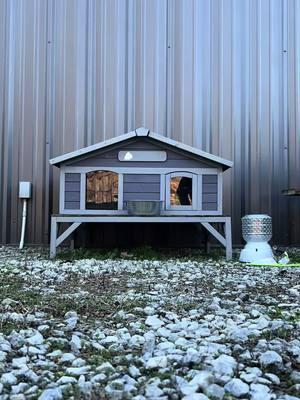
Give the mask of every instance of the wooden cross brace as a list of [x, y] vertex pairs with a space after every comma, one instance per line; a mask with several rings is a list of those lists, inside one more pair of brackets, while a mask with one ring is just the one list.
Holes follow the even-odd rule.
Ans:
[[226, 251], [226, 259], [227, 261], [232, 259], [232, 248], [231, 227], [231, 219], [226, 217], [225, 222], [225, 237], [221, 235], [219, 231], [218, 231], [208, 222], [200, 222], [202, 226], [206, 228], [207, 231], [211, 234], [225, 247]]
[[56, 248], [74, 232], [81, 224], [81, 222], [73, 222], [61, 235], [57, 237], [57, 221], [55, 217], [51, 217], [51, 229], [50, 250], [50, 258], [54, 258], [56, 255]]

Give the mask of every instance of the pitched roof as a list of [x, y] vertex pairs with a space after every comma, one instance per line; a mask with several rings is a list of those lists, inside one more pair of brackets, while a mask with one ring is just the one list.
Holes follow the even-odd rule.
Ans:
[[208, 153], [196, 148], [171, 139], [163, 136], [159, 134], [153, 132], [145, 128], [141, 127], [133, 131], [93, 145], [85, 147], [75, 151], [67, 153], [57, 157], [50, 159], [50, 164], [57, 166], [64, 162], [93, 152], [104, 148], [121, 142], [135, 137], [148, 137], [162, 143], [175, 147], [179, 149], [222, 165], [224, 170], [229, 168], [233, 166], [233, 162], [229, 160]]

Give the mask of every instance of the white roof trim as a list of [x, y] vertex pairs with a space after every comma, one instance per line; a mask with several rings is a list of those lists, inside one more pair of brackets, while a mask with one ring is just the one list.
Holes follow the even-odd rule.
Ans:
[[194, 147], [185, 144], [163, 136], [153, 132], [149, 132], [148, 137], [149, 137], [171, 146], [177, 147], [180, 149], [199, 156], [224, 165], [228, 167], [232, 167], [233, 166], [233, 162], [229, 160], [214, 155], [203, 151]]
[[53, 158], [49, 161], [51, 165], [56, 165], [68, 160], [75, 158], [106, 147], [126, 140], [137, 136], [142, 137], [147, 136], [162, 143], [175, 147], [193, 154], [223, 165], [228, 168], [233, 166], [233, 162], [228, 160], [211, 154], [163, 136], [148, 130], [148, 129], [142, 127], [133, 131], [93, 145]]
[[134, 137], [137, 136], [136, 131], [132, 131], [132, 132], [127, 133], [110, 139], [102, 142], [97, 143], [93, 145], [85, 147], [75, 151], [67, 153], [63, 155], [53, 158], [49, 160], [50, 164], [55, 165], [73, 158], [101, 149], [106, 147], [123, 141]]

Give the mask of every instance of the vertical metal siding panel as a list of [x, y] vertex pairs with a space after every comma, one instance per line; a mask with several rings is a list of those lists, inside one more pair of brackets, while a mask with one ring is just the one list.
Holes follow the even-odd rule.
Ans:
[[250, 2], [250, 44], [249, 42], [250, 50], [250, 56], [249, 60], [250, 64], [250, 77], [249, 75], [250, 83], [250, 107], [249, 111], [250, 117], [250, 134], [249, 138], [250, 142], [249, 154], [250, 158], [248, 167], [250, 171], [250, 195], [249, 212], [254, 213], [259, 212], [259, 201], [260, 197], [259, 186], [259, 141], [258, 132], [259, 128], [258, 121], [258, 116], [260, 104], [259, 91], [260, 84], [259, 67], [259, 51], [260, 29], [260, 20], [259, 7], [260, 1]]
[[219, 153], [219, 148], [220, 108], [220, 104], [222, 97], [222, 86], [220, 80], [221, 79], [220, 74], [222, 60], [221, 55], [221, 40], [220, 33], [222, 29], [222, 24], [223, 22], [221, 8], [222, 3], [217, 0], [213, 0], [211, 3], [212, 10], [211, 11], [211, 35], [212, 39], [211, 46], [211, 67], [212, 65], [210, 81], [211, 79], [211, 106], [210, 110], [211, 126], [210, 134], [211, 134], [210, 140], [211, 144], [211, 152]]
[[226, 202], [224, 202], [226, 210], [230, 210], [230, 213], [235, 210], [233, 222], [234, 231], [238, 233], [241, 228], [240, 218], [235, 217], [242, 214], [241, 208], [245, 198], [242, 194], [242, 187], [241, 170], [243, 166], [244, 154], [246, 149], [242, 146], [242, 139], [247, 132], [242, 135], [242, 123], [243, 107], [245, 103], [245, 83], [247, 79], [245, 79], [245, 66], [243, 62], [245, 58], [244, 50], [245, 46], [246, 35], [242, 35], [245, 24], [246, 8], [246, 1], [239, 8], [239, 0], [232, 1], [232, 26], [231, 30], [232, 50], [232, 72], [231, 76], [232, 82], [231, 90], [232, 100], [232, 115], [231, 128], [233, 157], [235, 161], [235, 168], [225, 175], [225, 183], [223, 188], [230, 187], [232, 195], [232, 204], [228, 203], [228, 199], [224, 195]]
[[[180, 83], [181, 85], [182, 63], [182, 33], [181, 35], [182, 23], [181, 18], [183, 17], [182, 12], [183, 2], [179, 0], [174, 0], [176, 1], [169, 2], [170, 12], [172, 16], [172, 25], [170, 33], [170, 38], [172, 53], [169, 62], [171, 65], [171, 74], [169, 82], [170, 86], [168, 96], [168, 101], [172, 103], [169, 117], [171, 121], [170, 131], [169, 134], [172, 139], [181, 140], [181, 136], [183, 133], [184, 128], [181, 122], [182, 116], [180, 115], [181, 111], [181, 105], [182, 97]], [[190, 99], [185, 99], [186, 101], [190, 101]]]
[[95, 12], [93, 15], [93, 25], [89, 24], [91, 26], [95, 25], [94, 36], [95, 46], [88, 50], [95, 52], [95, 54], [89, 52], [88, 59], [89, 61], [95, 63], [95, 71], [92, 76], [87, 78], [89, 80], [93, 78], [95, 80], [90, 82], [92, 87], [91, 94], [93, 99], [91, 103], [95, 104], [92, 115], [93, 119], [93, 131], [91, 135], [92, 141], [88, 143], [89, 145], [104, 139], [105, 132], [103, 130], [102, 126], [105, 122], [104, 108], [106, 100], [104, 96], [103, 88], [105, 75], [104, 65], [104, 55], [102, 54], [105, 48], [105, 38], [104, 34], [106, 29], [105, 2], [103, 1], [100, 2], [96, 1], [89, 4], [95, 4]]
[[154, 0], [152, 1], [137, 1], [135, 13], [136, 17], [135, 28], [135, 36], [133, 45], [135, 46], [135, 82], [135, 125], [132, 129], [138, 126], [145, 126], [154, 131], [164, 134], [166, 130], [166, 85], [167, 79], [166, 75], [167, 71], [167, 0]]
[[[250, 109], [250, 94], [251, 90], [250, 79], [250, 45], [251, 41], [250, 28], [250, 10], [251, 0], [244, 2], [243, 16], [244, 16], [240, 35], [242, 41], [241, 64], [242, 76], [240, 84], [241, 88], [240, 90], [237, 83], [236, 91], [241, 91], [242, 95], [241, 125], [241, 129], [236, 134], [241, 137], [241, 149], [242, 167], [239, 171], [234, 168], [235, 180], [239, 177], [241, 184], [241, 213], [235, 215], [236, 219], [234, 220], [240, 219], [239, 217], [249, 213], [250, 207], [250, 175], [251, 171], [250, 164], [250, 138], [251, 132]], [[240, 224], [239, 228], [238, 232], [240, 232]]]
[[127, 131], [127, 114], [126, 110], [127, 102], [126, 94], [127, 48], [128, 45], [133, 46], [133, 43], [127, 44], [127, 31], [128, 27], [126, 2], [112, 1], [91, 1], [89, 5], [87, 28], [88, 32], [87, 55], [86, 57], [88, 65], [87, 74], [87, 85], [88, 89], [86, 102], [88, 121], [88, 132], [87, 145], [113, 137]]
[[116, 83], [115, 95], [116, 99], [116, 108], [115, 115], [116, 125], [114, 129], [115, 132], [126, 132], [125, 118], [126, 110], [126, 60], [126, 43], [127, 39], [126, 35], [127, 25], [127, 6], [126, 2], [118, 1], [117, 20], [118, 21], [117, 25], [116, 30], [118, 45], [118, 50], [116, 59], [117, 63], [116, 68], [116, 74], [119, 78]]
[[17, 180], [18, 178], [17, 173], [19, 166], [19, 155], [18, 144], [22, 152], [19, 141], [22, 124], [21, 120], [22, 84], [22, 75], [23, 71], [20, 51], [22, 34], [21, 32], [22, 28], [21, 7], [16, 8], [17, 3], [13, 0], [9, 5], [9, 35], [10, 45], [8, 57], [7, 94], [7, 121], [6, 132], [7, 138], [6, 147], [4, 150], [4, 160], [6, 169], [6, 175], [4, 178], [4, 188], [7, 192], [7, 196], [3, 212], [7, 215], [4, 217], [6, 224], [6, 242], [10, 243], [17, 239], [17, 218], [19, 202], [16, 196]]
[[86, 27], [84, 24], [84, 28], [86, 28], [86, 38], [87, 42], [85, 54], [86, 62], [86, 78], [85, 83], [86, 87], [85, 100], [85, 108], [86, 112], [85, 121], [85, 133], [82, 137], [84, 141], [84, 145], [88, 146], [94, 143], [95, 129], [95, 121], [96, 117], [95, 112], [95, 97], [94, 95], [96, 83], [96, 31], [97, 27], [96, 20], [97, 15], [96, 12], [96, 1], [90, 1], [87, 5], [87, 18]]
[[[287, 1], [287, 79], [288, 91], [287, 95], [288, 111], [288, 134], [289, 138], [288, 149], [289, 175], [289, 186], [295, 187], [299, 187], [300, 183], [299, 172], [300, 160], [299, 162], [300, 150], [299, 111], [299, 47], [300, 43], [299, 38], [299, 6], [298, 1]], [[290, 234], [289, 241], [294, 244], [297, 244], [300, 232], [299, 223], [299, 205], [296, 199], [290, 199]]]
[[174, 105], [173, 87], [173, 83], [175, 71], [175, 64], [174, 60], [175, 54], [175, 42], [174, 38], [175, 24], [174, 25], [175, 17], [175, 11], [174, 2], [169, 2], [168, 0], [167, 7], [167, 47], [166, 60], [167, 64], [166, 89], [166, 114], [167, 112], [166, 121], [166, 136], [169, 137], [174, 138], [174, 122], [173, 118], [175, 103]]
[[[284, 8], [282, 0], [277, 0], [270, 3], [270, 55], [271, 59], [270, 72], [270, 83], [271, 87], [270, 98], [270, 130], [271, 145], [270, 148], [270, 168], [272, 175], [271, 186], [269, 190], [270, 198], [271, 214], [273, 218], [273, 222], [274, 242], [288, 242], [288, 205], [289, 199], [280, 195], [281, 190], [288, 187], [288, 181], [286, 178], [287, 170], [284, 160], [286, 150], [284, 142], [284, 96], [282, 91], [284, 87], [284, 59], [286, 56], [284, 49], [284, 34], [283, 36], [284, 27], [283, 23], [284, 19]], [[281, 166], [281, 174], [278, 173], [278, 166]], [[277, 29], [282, 25], [283, 29]]]
[[211, 152], [210, 133], [210, 82], [211, 60], [211, 33], [210, 29], [211, 7], [211, 3], [206, 1], [202, 2], [196, 1], [194, 4], [194, 18], [193, 22], [194, 36], [194, 65], [193, 100], [193, 145], [206, 151]]
[[49, 243], [49, 231], [50, 213], [53, 209], [52, 205], [53, 179], [54, 174], [52, 169], [47, 161], [51, 158], [52, 153], [54, 132], [53, 128], [54, 124], [54, 103], [53, 101], [55, 88], [53, 83], [55, 59], [53, 55], [54, 53], [54, 20], [53, 16], [55, 11], [54, 0], [48, 0], [45, 11], [46, 13], [46, 21], [45, 25], [46, 31], [46, 48], [45, 69], [46, 67], [45, 76], [45, 118], [44, 122], [45, 132], [45, 157], [42, 162], [44, 167], [44, 172], [43, 191], [44, 195], [43, 210], [43, 216], [44, 220], [43, 227], [43, 235], [41, 239], [37, 239], [37, 243]]
[[131, 127], [135, 125], [136, 112], [135, 103], [135, 90], [136, 86], [135, 73], [135, 68], [136, 46], [131, 45], [135, 42], [136, 30], [136, 0], [128, 0], [127, 3], [128, 4], [126, 18], [126, 41], [127, 39], [126, 48], [126, 73], [125, 77], [126, 83], [126, 90], [125, 119], [125, 123], [126, 131], [131, 131]]
[[[62, 110], [58, 110], [58, 112], [64, 111], [61, 115], [63, 140], [63, 152], [67, 152], [71, 151], [75, 148], [77, 148], [76, 137], [76, 125], [75, 121], [76, 109], [76, 76], [80, 71], [80, 65], [78, 62], [76, 55], [76, 45], [78, 40], [75, 21], [76, 21], [76, 11], [78, 7], [78, 1], [69, 0], [62, 2], [64, 5], [62, 25], [63, 24], [64, 37], [62, 51], [63, 55], [61, 68], [63, 83], [62, 81], [63, 99], [63, 106]], [[58, 33], [57, 38], [58, 43], [60, 36]], [[75, 66], [72, 69], [71, 65]]]
[[[220, 54], [219, 69], [220, 78], [219, 111], [218, 144], [218, 148], [213, 148], [213, 152], [218, 154], [227, 159], [233, 159], [232, 142], [232, 118], [233, 114], [232, 101], [232, 88], [234, 84], [233, 80], [232, 65], [232, 50], [233, 36], [232, 32], [233, 28], [233, 16], [232, 0], [223, 0], [220, 7], [222, 17], [222, 21], [219, 42], [220, 40]], [[223, 204], [225, 214], [231, 213], [232, 195], [232, 186], [231, 175], [232, 171], [230, 171], [224, 176], [223, 195], [225, 200]]]
[[[47, 235], [45, 238], [45, 227], [48, 223], [48, 209], [45, 216], [45, 183], [47, 182], [46, 175], [46, 141], [45, 118], [46, 114], [45, 110], [46, 98], [46, 65], [47, 43], [47, 10], [40, 2], [36, 2], [35, 19], [35, 30], [34, 34], [36, 39], [33, 43], [35, 47], [34, 58], [34, 76], [33, 81], [34, 85], [33, 102], [33, 112], [35, 116], [33, 123], [33, 154], [32, 163], [33, 169], [30, 181], [34, 182], [34, 186], [33, 195], [31, 203], [30, 224], [32, 227], [30, 242], [36, 242], [47, 241]], [[26, 171], [26, 163], [23, 170]]]
[[194, 0], [187, 0], [182, 4], [181, 15], [182, 19], [180, 25], [182, 29], [177, 32], [181, 34], [180, 42], [181, 44], [181, 54], [176, 55], [184, 62], [181, 62], [181, 69], [178, 83], [179, 83], [181, 95], [178, 99], [180, 101], [179, 108], [179, 115], [181, 115], [179, 140], [192, 146], [193, 142], [193, 107], [194, 75], [194, 51], [195, 47], [194, 32]]
[[[299, 1], [295, 1], [294, 4], [295, 31], [295, 48], [294, 46], [295, 54], [295, 96], [294, 100], [295, 108], [295, 130], [297, 134], [298, 141], [297, 142], [298, 155], [297, 160], [296, 172], [298, 172], [298, 185], [300, 180], [299, 175], [299, 168], [300, 160], [299, 162], [300, 154], [299, 144], [300, 140], [300, 6]], [[300, 228], [298, 223], [297, 226], [298, 230], [293, 239], [293, 243], [297, 244], [299, 239], [300, 233]], [[299, 205], [296, 209], [296, 217], [299, 222], [300, 210]]]
[[118, 119], [117, 111], [118, 103], [122, 101], [122, 99], [118, 97], [117, 90], [118, 86], [122, 80], [122, 76], [119, 75], [118, 64], [119, 53], [122, 52], [123, 42], [120, 43], [118, 35], [119, 24], [122, 22], [118, 20], [118, 8], [121, 3], [116, 0], [111, 1], [105, 1], [105, 10], [104, 8], [106, 29], [103, 33], [105, 42], [103, 49], [103, 66], [104, 70], [101, 78], [103, 86], [103, 97], [102, 101], [103, 113], [103, 124], [100, 128], [100, 132], [103, 132], [104, 139], [108, 139], [119, 133], [116, 130]]
[[8, 23], [7, 8], [7, 3], [3, 2], [1, 7], [0, 5], [0, 183], [1, 187], [0, 196], [0, 243], [4, 243], [5, 239], [6, 229], [4, 217], [4, 210], [5, 198], [7, 195], [7, 193], [4, 189], [4, 176], [6, 172], [4, 166], [4, 156], [5, 134], [5, 126], [6, 104], [6, 92], [7, 88], [6, 84], [7, 64], [7, 27]]
[[261, 1], [259, 8], [260, 32], [259, 53], [259, 71], [260, 81], [259, 94], [260, 104], [258, 118], [258, 140], [259, 162], [259, 187], [260, 197], [258, 206], [261, 211], [269, 214], [271, 211], [270, 202], [272, 166], [270, 160], [271, 151], [270, 144], [270, 106], [273, 99], [271, 99], [271, 87], [270, 72], [271, 66], [270, 53], [270, 2]]
[[84, 0], [80, 0], [76, 8], [75, 21], [75, 30], [74, 35], [76, 35], [76, 56], [75, 60], [76, 64], [76, 101], [75, 118], [76, 146], [77, 148], [84, 147], [86, 142], [85, 138], [86, 134], [86, 123], [85, 125], [86, 111], [85, 107], [86, 99], [86, 78], [87, 74], [86, 70], [87, 66], [86, 52], [88, 40], [87, 39], [87, 2]]
[[[51, 48], [51, 52], [50, 56], [53, 70], [51, 84], [53, 86], [53, 90], [51, 94], [52, 112], [51, 141], [50, 158], [59, 153], [73, 150], [70, 146], [65, 145], [65, 126], [67, 118], [65, 114], [65, 84], [66, 86], [65, 77], [65, 53], [66, 31], [65, 27], [66, 13], [66, 1], [61, 2], [54, 0], [53, 3], [53, 11], [52, 15], [53, 21], [53, 28]], [[48, 211], [53, 212], [58, 210], [59, 197], [59, 171], [55, 168], [51, 168], [52, 176], [52, 182], [50, 196], [51, 210]], [[68, 63], [69, 68], [68, 72], [70, 76], [75, 67]], [[72, 9], [68, 9], [69, 18], [72, 18]], [[74, 139], [74, 132], [70, 132], [70, 140]]]

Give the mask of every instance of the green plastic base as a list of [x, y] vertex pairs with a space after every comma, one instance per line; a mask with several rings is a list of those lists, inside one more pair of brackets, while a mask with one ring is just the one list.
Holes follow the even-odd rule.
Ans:
[[300, 267], [300, 263], [290, 264], [278, 264], [280, 263], [272, 264], [265, 264], [253, 263], [249, 263], [248, 266], [252, 266], [269, 267], [279, 267], [283, 268], [294, 267]]

